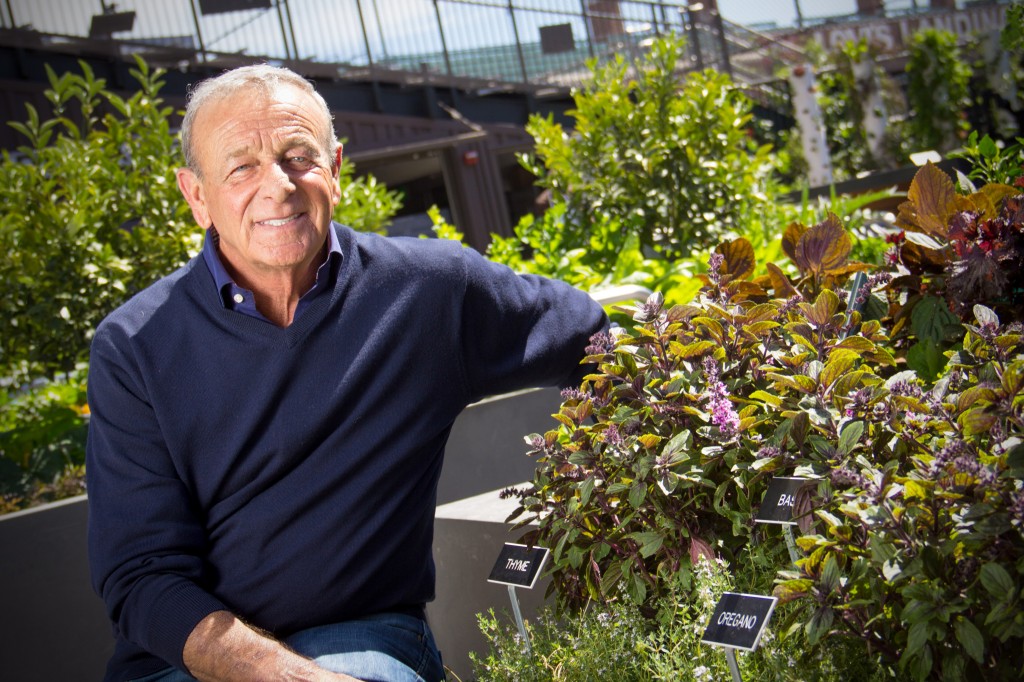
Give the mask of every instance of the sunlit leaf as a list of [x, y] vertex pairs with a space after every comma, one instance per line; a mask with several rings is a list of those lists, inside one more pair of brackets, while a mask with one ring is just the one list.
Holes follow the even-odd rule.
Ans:
[[754, 271], [756, 260], [753, 247], [748, 239], [742, 237], [737, 239], [719, 244], [715, 251], [725, 258], [721, 268], [722, 275], [728, 275], [730, 280], [740, 280], [748, 278]]
[[800, 237], [796, 247], [795, 261], [804, 269], [820, 275], [844, 265], [852, 248], [852, 243], [839, 218], [831, 213], [824, 221], [810, 228]]

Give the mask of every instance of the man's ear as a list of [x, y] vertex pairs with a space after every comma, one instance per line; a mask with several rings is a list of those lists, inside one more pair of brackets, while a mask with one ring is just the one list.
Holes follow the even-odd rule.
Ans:
[[177, 169], [176, 174], [179, 189], [192, 211], [195, 221], [200, 227], [207, 229], [213, 224], [204, 198], [204, 193], [201, 181], [191, 169], [184, 167]]
[[343, 155], [343, 147], [339, 144], [335, 152], [335, 156], [333, 160], [332, 173], [334, 179], [332, 195], [335, 206], [341, 201], [341, 192], [339, 183], [340, 175], [340, 171]]

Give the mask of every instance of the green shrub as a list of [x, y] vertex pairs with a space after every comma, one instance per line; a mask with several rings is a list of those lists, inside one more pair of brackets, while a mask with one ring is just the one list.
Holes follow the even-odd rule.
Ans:
[[518, 238], [528, 247], [565, 254], [577, 249], [582, 251], [581, 262], [607, 274], [630, 235], [637, 235], [642, 253], [673, 259], [713, 245], [724, 233], [741, 228], [748, 213], [766, 199], [767, 181], [771, 166], [768, 147], [756, 147], [749, 138], [752, 103], [723, 75], [710, 71], [690, 75], [681, 83], [675, 70], [684, 53], [682, 40], [665, 37], [655, 41], [639, 66], [636, 79], [630, 77], [631, 65], [622, 57], [600, 66], [592, 65], [593, 79], [574, 95], [574, 132], [570, 135], [550, 118], [533, 117], [527, 127], [536, 142], [536, 156], [525, 164], [551, 194], [553, 203], [566, 205], [557, 230], [521, 233]]
[[82, 493], [84, 488], [85, 443], [89, 411], [86, 402], [85, 367], [80, 368], [53, 381], [38, 381], [31, 387], [11, 392], [0, 390], [0, 514]]
[[786, 599], [801, 597], [808, 604], [802, 618], [810, 642], [832, 632], [862, 638], [873, 651], [909, 670], [915, 679], [1009, 679], [1019, 674], [1024, 660], [1024, 612], [1020, 609], [1024, 579], [1024, 443], [1024, 345], [1019, 324], [1005, 327], [989, 308], [975, 306], [976, 323], [968, 326], [962, 349], [951, 354], [941, 380], [929, 389], [909, 370], [854, 395], [847, 408], [850, 447], [843, 462], [819, 486], [820, 502], [815, 505], [821, 531], [797, 539], [808, 556], [800, 562], [800, 577], [782, 583], [776, 593]]
[[752, 280], [755, 264], [752, 246], [742, 238], [718, 247], [698, 302], [665, 309], [660, 293], [634, 309], [635, 330], [612, 337], [594, 338], [588, 360], [598, 365], [579, 390], [565, 392], [557, 429], [527, 438], [539, 465], [531, 490], [520, 491], [523, 522], [539, 523], [539, 542], [552, 548], [553, 583], [564, 602], [579, 605], [589, 599], [608, 600], [624, 591], [639, 605], [658, 599], [667, 578], [687, 569], [701, 556], [734, 560], [750, 539], [752, 513], [771, 473], [791, 472], [798, 466], [824, 476], [837, 454], [823, 445], [826, 438], [839, 439], [844, 399], [851, 392], [880, 381], [873, 370], [894, 364], [877, 321], [862, 322], [859, 311], [842, 312], [836, 289], [863, 266], [847, 260], [852, 243], [835, 216], [810, 228], [792, 225], [782, 242], [800, 272], [795, 283], [769, 262], [768, 275]]
[[[657, 604], [657, 616], [647, 618], [633, 602], [618, 600], [602, 604], [593, 601], [579, 611], [557, 614], [552, 608], [543, 609], [536, 619], [525, 622], [533, 653], [528, 653], [515, 626], [491, 613], [479, 618], [479, 626], [489, 643], [486, 654], [470, 653], [474, 678], [486, 682], [586, 682], [604, 680], [647, 682], [651, 680], [692, 680], [696, 682], [731, 679], [724, 651], [699, 641], [722, 592], [737, 590], [735, 582], [721, 562], [701, 561], [695, 566], [691, 585], [674, 585]], [[738, 664], [744, 679], [765, 681], [870, 682], [893, 679], [847, 642], [811, 647], [780, 637], [774, 624], [769, 624], [755, 653], [737, 652]]]
[[912, 37], [907, 65], [907, 95], [911, 113], [907, 121], [906, 132], [913, 151], [934, 150], [945, 152], [957, 147], [966, 133], [968, 123], [962, 113], [969, 104], [970, 69], [962, 57], [956, 35], [947, 31], [927, 29], [918, 32]]
[[0, 301], [0, 368], [19, 382], [68, 370], [87, 358], [90, 336], [99, 321], [129, 296], [173, 269], [199, 248], [199, 236], [177, 189], [174, 171], [179, 156], [167, 122], [171, 112], [159, 98], [162, 70], [150, 71], [141, 59], [131, 71], [140, 89], [126, 99], [106, 89], [104, 80], [95, 78], [87, 64], [81, 63], [82, 75], [48, 73], [51, 88], [45, 92], [55, 116], [44, 121], [30, 104], [27, 121], [10, 123], [27, 138], [16, 157], [5, 152], [0, 167], [0, 282], [6, 295]]
[[[633, 309], [634, 328], [593, 340], [588, 360], [597, 366], [579, 388], [565, 392], [556, 429], [527, 437], [539, 465], [531, 488], [518, 491], [520, 523], [537, 523], [527, 539], [552, 549], [552, 585], [565, 607], [627, 599], [650, 613], [702, 557], [726, 559], [739, 576], [770, 567], [783, 570], [778, 595], [789, 602], [786, 633], [803, 635], [811, 645], [840, 636], [863, 640], [870, 660], [916, 679], [1004, 678], [1024, 665], [1024, 617], [1020, 612], [1024, 551], [1024, 348], [1016, 301], [1024, 196], [1008, 186], [993, 185], [958, 196], [948, 177], [929, 165], [920, 171], [899, 213], [905, 228], [897, 272], [863, 275], [864, 265], [850, 261], [852, 242], [835, 215], [809, 228], [794, 223], [783, 232], [781, 247], [793, 267], [791, 276], [770, 261], [758, 278], [753, 247], [743, 238], [718, 245], [697, 301], [666, 308], [659, 293]], [[770, 476], [796, 475], [814, 482], [797, 500], [803, 555], [795, 573], [778, 554], [754, 549], [753, 538], [773, 535], [751, 523]], [[1006, 286], [957, 279], [977, 270], [973, 258], [987, 258]], [[995, 306], [1011, 315], [1009, 324], [981, 302], [995, 297]]]

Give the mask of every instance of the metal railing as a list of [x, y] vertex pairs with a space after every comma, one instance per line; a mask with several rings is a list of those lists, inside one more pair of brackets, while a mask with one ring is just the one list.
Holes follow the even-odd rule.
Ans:
[[3, 0], [0, 10], [3, 28], [54, 48], [102, 44], [125, 53], [139, 53], [157, 65], [172, 67], [200, 63], [228, 65], [257, 58], [315, 66], [314, 75], [358, 77], [369, 72], [373, 78], [420, 79], [466, 79], [497, 87], [567, 88], [581, 84], [588, 74], [587, 60], [638, 56], [652, 37], [668, 33], [689, 33], [694, 67], [728, 67], [726, 45], [691, 10], [697, 6], [675, 1], [634, 0], [119, 0], [116, 4], [98, 0]]

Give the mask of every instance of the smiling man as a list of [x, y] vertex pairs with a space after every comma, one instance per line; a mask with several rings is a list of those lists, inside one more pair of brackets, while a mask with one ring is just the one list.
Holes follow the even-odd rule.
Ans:
[[437, 682], [445, 675], [423, 612], [435, 589], [431, 550], [434, 504], [444, 447], [454, 419], [466, 405], [487, 395], [533, 386], [575, 383], [588, 338], [608, 324], [603, 312], [588, 296], [558, 282], [513, 273], [450, 241], [385, 238], [361, 234], [332, 222], [341, 156], [328, 107], [307, 81], [282, 68], [256, 66], [237, 69], [200, 84], [191, 94], [181, 132], [186, 164], [178, 173], [179, 188], [207, 237], [202, 254], [133, 298], [99, 325], [93, 342], [89, 379], [90, 427], [87, 461], [90, 513], [89, 547], [94, 586], [106, 603], [118, 645], [107, 669], [107, 680], [360, 680]]

